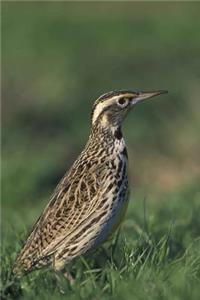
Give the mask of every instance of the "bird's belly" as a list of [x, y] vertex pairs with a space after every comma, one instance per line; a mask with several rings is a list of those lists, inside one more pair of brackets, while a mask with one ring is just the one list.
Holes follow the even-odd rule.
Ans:
[[109, 231], [108, 229], [108, 238], [112, 236], [112, 235], [119, 227], [123, 221], [127, 210], [128, 204], [128, 199], [125, 200], [127, 201], [123, 201], [122, 205], [118, 208], [118, 212], [117, 212], [116, 216], [113, 217], [113, 223], [110, 229]]
[[106, 218], [103, 224], [99, 224], [99, 227], [97, 232], [96, 237], [92, 246], [92, 248], [96, 248], [97, 247], [102, 243], [109, 239], [118, 228], [123, 220], [128, 206], [128, 194], [126, 190], [126, 193], [122, 199], [122, 197], [118, 197], [115, 199], [113, 199], [113, 203], [114, 202], [112, 207], [108, 213]]

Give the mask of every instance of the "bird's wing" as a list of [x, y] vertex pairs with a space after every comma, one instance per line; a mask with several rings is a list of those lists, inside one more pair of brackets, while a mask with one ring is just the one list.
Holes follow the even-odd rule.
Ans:
[[51, 199], [33, 228], [23, 248], [16, 261], [16, 265], [24, 265], [24, 269], [29, 269], [29, 265], [35, 264], [34, 262], [40, 260], [45, 257], [48, 257], [53, 254], [61, 241], [68, 236], [72, 235], [74, 230], [93, 212], [94, 212], [101, 199], [100, 195], [101, 195], [103, 186], [102, 184], [105, 180], [109, 166], [109, 162], [105, 162], [100, 166], [96, 167], [92, 162], [89, 163], [81, 164], [75, 168], [72, 168], [69, 172], [61, 181], [58, 185]]

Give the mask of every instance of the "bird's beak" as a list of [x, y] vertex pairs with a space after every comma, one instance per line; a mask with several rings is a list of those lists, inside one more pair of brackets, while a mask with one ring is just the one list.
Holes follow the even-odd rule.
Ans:
[[163, 90], [159, 90], [161, 91], [147, 92], [138, 92], [131, 101], [132, 106], [133, 105], [144, 100], [151, 98], [155, 96], [156, 96], [167, 93], [167, 91]]

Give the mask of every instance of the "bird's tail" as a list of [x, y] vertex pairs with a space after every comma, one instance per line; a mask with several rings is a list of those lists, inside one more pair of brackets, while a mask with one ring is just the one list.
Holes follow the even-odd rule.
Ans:
[[16, 277], [21, 277], [31, 269], [31, 261], [28, 259], [22, 259], [20, 258], [22, 257], [18, 256], [12, 267], [11, 274]]
[[13, 276], [18, 277], [18, 278], [23, 276], [37, 269], [39, 269], [50, 264], [52, 261], [52, 257], [51, 255], [40, 258], [34, 259], [33, 256], [29, 257], [22, 258], [21, 256], [17, 257], [17, 258], [12, 268], [12, 272]]

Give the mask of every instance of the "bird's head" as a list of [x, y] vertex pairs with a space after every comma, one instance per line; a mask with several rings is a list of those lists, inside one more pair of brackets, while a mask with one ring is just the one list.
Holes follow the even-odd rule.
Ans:
[[168, 91], [159, 90], [161, 91], [147, 92], [136, 92], [124, 90], [122, 91], [114, 91], [104, 94], [97, 99], [94, 104], [92, 111], [92, 126], [99, 125], [105, 127], [119, 127], [129, 111], [138, 103], [158, 95], [166, 93]]

